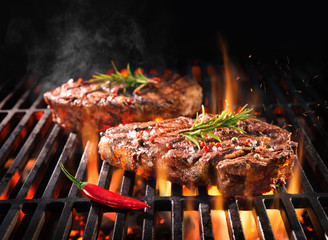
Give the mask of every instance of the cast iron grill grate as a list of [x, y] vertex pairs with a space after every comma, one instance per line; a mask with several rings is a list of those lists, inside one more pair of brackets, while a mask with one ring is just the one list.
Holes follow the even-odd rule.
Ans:
[[[232, 239], [249, 239], [240, 212], [251, 212], [255, 222], [257, 236], [261, 239], [271, 239], [278, 238], [268, 211], [279, 211], [287, 236], [293, 239], [311, 239], [328, 237], [328, 176], [327, 165], [328, 137], [327, 133], [328, 107], [323, 78], [311, 67], [259, 63], [249, 61], [243, 65], [243, 71], [237, 66], [230, 71], [238, 90], [235, 108], [247, 102], [253, 108], [258, 118], [286, 128], [293, 133], [293, 138], [300, 143], [300, 158], [296, 165], [297, 173], [287, 182], [287, 186], [279, 186], [274, 192], [251, 199], [239, 197], [232, 199], [225, 199], [220, 195], [210, 193], [207, 187], [198, 187], [194, 194], [186, 195], [183, 186], [171, 184], [171, 191], [166, 195], [160, 195], [156, 179], [142, 179], [133, 173], [121, 171], [121, 175], [116, 174], [118, 170], [104, 162], [100, 162], [98, 185], [109, 189], [114, 183], [121, 194], [136, 197], [147, 202], [151, 207], [141, 211], [127, 211], [98, 205], [81, 196], [77, 188], [68, 181], [62, 173], [57, 161], [61, 157], [65, 165], [78, 179], [86, 180], [87, 164], [89, 159], [88, 144], [83, 149], [82, 141], [77, 134], [64, 132], [58, 125], [52, 123], [50, 110], [45, 107], [40, 90], [41, 82], [30, 77], [16, 78], [1, 84], [0, 113], [0, 239], [42, 239], [46, 237], [54, 239], [77, 239], [81, 236], [85, 239], [158, 239], [160, 235], [165, 239], [184, 239], [190, 229], [186, 215], [189, 211], [197, 214], [196, 232], [201, 239], [218, 239], [216, 225], [213, 219], [213, 211], [220, 211], [224, 213], [226, 234]], [[212, 113], [220, 112], [219, 104], [226, 96], [223, 91], [227, 85], [222, 74], [222, 65], [194, 62], [177, 72], [193, 74], [203, 84], [205, 96], [204, 102]], [[301, 190], [294, 191], [288, 190], [293, 178], [297, 178]], [[297, 213], [299, 209], [306, 213], [301, 216]], [[308, 219], [305, 224], [303, 217]]]

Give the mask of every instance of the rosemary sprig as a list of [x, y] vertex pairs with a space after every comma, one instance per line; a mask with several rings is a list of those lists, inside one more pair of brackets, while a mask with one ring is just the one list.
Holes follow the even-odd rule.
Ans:
[[191, 141], [200, 149], [200, 145], [198, 140], [205, 141], [207, 140], [202, 137], [208, 135], [221, 142], [221, 139], [213, 133], [213, 129], [225, 127], [238, 130], [245, 133], [245, 131], [237, 127], [236, 126], [239, 121], [254, 117], [250, 113], [253, 109], [246, 109], [247, 105], [243, 106], [237, 113], [228, 114], [228, 105], [226, 108], [219, 116], [216, 116], [205, 122], [204, 123], [204, 119], [205, 113], [204, 106], [202, 106], [202, 118], [200, 122], [198, 122], [198, 113], [196, 114], [196, 118], [193, 126], [189, 129], [180, 131], [179, 133]]
[[140, 90], [141, 89], [149, 83], [151, 82], [153, 83], [157, 83], [157, 81], [155, 81], [143, 75], [141, 71], [139, 71], [133, 75], [130, 68], [129, 63], [127, 66], [127, 75], [120, 73], [115, 65], [113, 61], [112, 60], [112, 64], [115, 72], [112, 75], [97, 73], [92, 76], [91, 81], [103, 81], [108, 82], [111, 87], [116, 86], [120, 84], [124, 84], [123, 90], [125, 94], [127, 88], [131, 87], [135, 87], [134, 91]]

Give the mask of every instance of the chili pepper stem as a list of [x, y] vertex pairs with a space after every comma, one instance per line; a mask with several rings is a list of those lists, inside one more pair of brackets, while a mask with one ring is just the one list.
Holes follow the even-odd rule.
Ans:
[[87, 183], [85, 182], [80, 181], [78, 180], [66, 170], [63, 164], [61, 158], [59, 161], [60, 166], [62, 170], [69, 179], [81, 190], [83, 190], [83, 189]]

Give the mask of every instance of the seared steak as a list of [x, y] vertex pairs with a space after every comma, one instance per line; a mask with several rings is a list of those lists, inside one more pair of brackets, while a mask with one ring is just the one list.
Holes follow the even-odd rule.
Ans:
[[[178, 131], [189, 129], [193, 124], [195, 119], [183, 117], [156, 122], [154, 121], [139, 123], [132, 123], [107, 129], [101, 138], [99, 144], [99, 152], [103, 160], [107, 161], [112, 165], [127, 170], [131, 170], [144, 177], [155, 176], [164, 172], [169, 180], [175, 183], [189, 185], [217, 185], [223, 194], [227, 196], [254, 196], [270, 191], [277, 183], [291, 176], [294, 161], [297, 157], [296, 153], [297, 143], [291, 141], [291, 134], [283, 129], [256, 119], [249, 119], [238, 122], [238, 127], [247, 133], [242, 133], [233, 129], [223, 128], [215, 129], [214, 134], [221, 139], [220, 143], [209, 135], [205, 137], [207, 141], [201, 145], [201, 149], [181, 135]], [[214, 115], [205, 114], [205, 120]]]
[[136, 93], [131, 89], [123, 90], [125, 85], [122, 85], [111, 88], [103, 82], [91, 81], [75, 81], [71, 80], [59, 87], [44, 94], [44, 99], [52, 111], [53, 116], [53, 120], [63, 127], [69, 130], [76, 131], [81, 130], [84, 124], [95, 127], [100, 131], [119, 124], [133, 122], [154, 120], [157, 116], [164, 119], [182, 116], [187, 116], [192, 117], [200, 109], [202, 101], [202, 89], [198, 83], [192, 78], [182, 77], [176, 74], [174, 75], [163, 75], [158, 83], [150, 83]]

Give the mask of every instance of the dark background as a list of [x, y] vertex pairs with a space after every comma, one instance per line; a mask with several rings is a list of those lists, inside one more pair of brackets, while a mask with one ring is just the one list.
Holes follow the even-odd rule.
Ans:
[[156, 1], [93, 1], [89, 0], [85, 1], [53, 1], [27, 0], [25, 1], [11, 1], [1, 8], [1, 36], [0, 41], [1, 49], [0, 56], [2, 77], [10, 76], [13, 72], [24, 71], [50, 82], [55, 81], [54, 85], [76, 76], [87, 77], [95, 71], [103, 71], [109, 68], [111, 59], [120, 67], [124, 67], [129, 61], [134, 66], [153, 67], [161, 69], [183, 63], [191, 59], [200, 59], [208, 61], [220, 61], [222, 56], [218, 36], [225, 40], [231, 57], [235, 59], [246, 59], [250, 54], [264, 61], [273, 62], [279, 58], [288, 58], [291, 63], [301, 61], [316, 65], [324, 74], [327, 64], [328, 42], [327, 13], [324, 5], [310, 2], [289, 4], [273, 1], [260, 4], [231, 1]]

